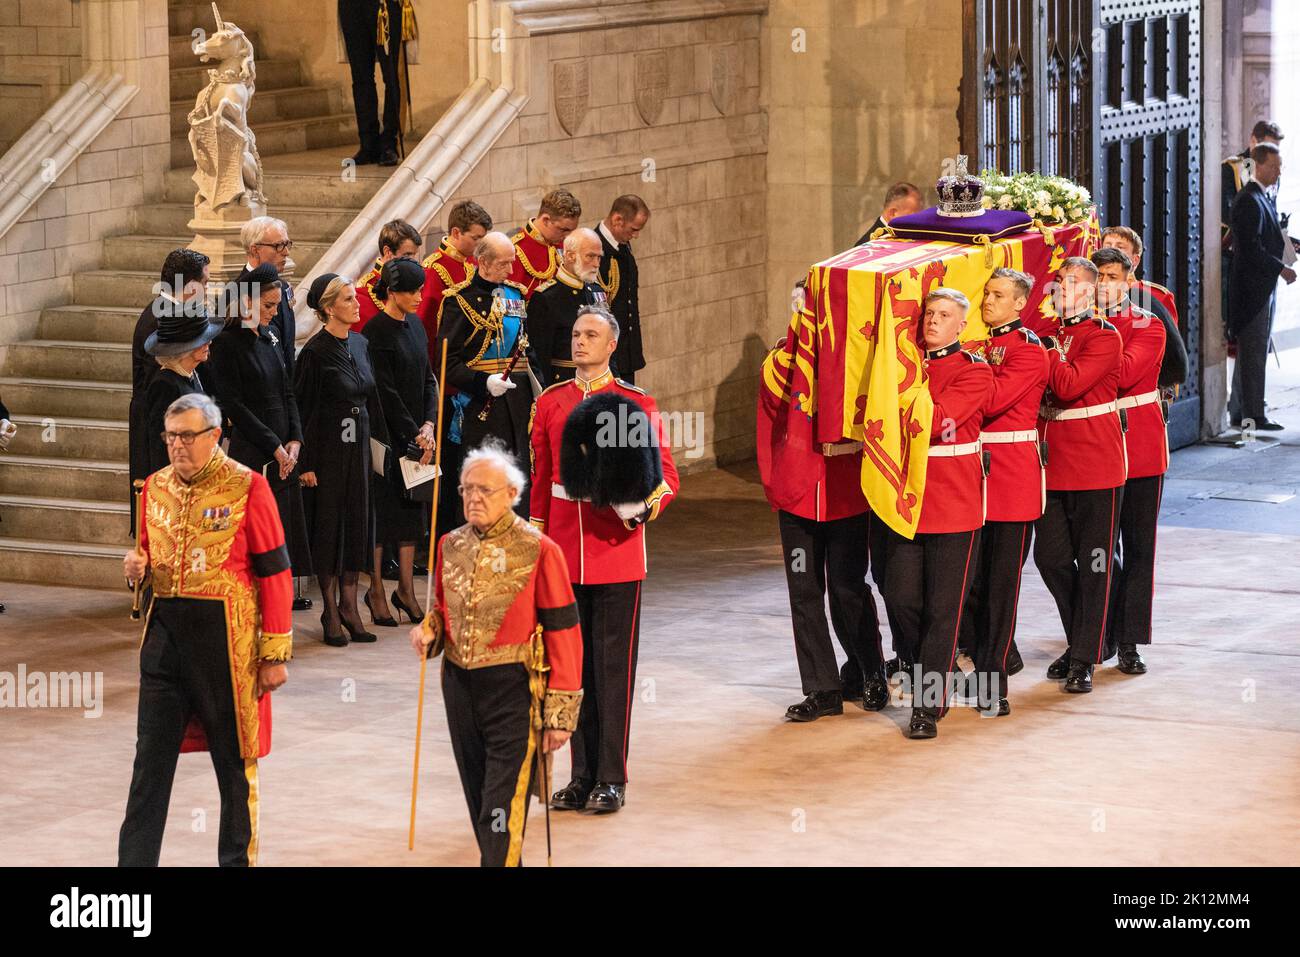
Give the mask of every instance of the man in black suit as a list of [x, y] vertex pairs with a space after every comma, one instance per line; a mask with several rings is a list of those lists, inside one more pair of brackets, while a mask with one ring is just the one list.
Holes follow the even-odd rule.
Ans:
[[[382, 166], [397, 166], [400, 162], [398, 147], [401, 119], [401, 89], [399, 69], [402, 38], [402, 3], [398, 0], [338, 0], [338, 17], [350, 67], [352, 88], [360, 148], [352, 158], [356, 165], [378, 164]], [[381, 126], [374, 66], [378, 60], [384, 84], [384, 106]], [[381, 2], [387, 14], [387, 44], [381, 46], [378, 29]]]
[[886, 192], [882, 206], [882, 212], [854, 245], [861, 245], [869, 240], [874, 232], [899, 216], [915, 214], [922, 209], [923, 201], [919, 188], [910, 182], [900, 181], [892, 185]]
[[621, 332], [610, 368], [618, 378], [633, 385], [635, 373], [645, 367], [639, 312], [638, 287], [638, 267], [630, 245], [647, 223], [651, 211], [643, 199], [633, 194], [625, 194], [615, 199], [606, 218], [597, 225], [596, 231], [600, 237], [603, 251], [598, 281], [604, 290]]
[[[227, 302], [227, 310], [235, 309], [241, 295], [258, 297], [241, 288], [252, 271], [262, 264], [271, 264], [281, 275], [286, 269], [293, 243], [288, 236], [286, 224], [282, 220], [267, 216], [253, 217], [241, 228], [240, 240], [247, 253], [247, 265], [234, 279], [236, 295]], [[296, 329], [292, 303], [292, 289], [285, 280], [279, 279], [282, 294], [278, 311], [268, 330], [282, 354], [286, 371], [292, 381], [294, 365]], [[232, 316], [234, 311], [226, 311], [223, 315]]]
[[1283, 166], [1278, 146], [1261, 142], [1250, 151], [1254, 167], [1253, 178], [1241, 189], [1232, 207], [1231, 226], [1234, 242], [1230, 281], [1232, 292], [1229, 304], [1228, 333], [1237, 343], [1237, 365], [1240, 370], [1239, 388], [1235, 388], [1229, 404], [1242, 428], [1275, 431], [1285, 427], [1265, 417], [1264, 402], [1268, 344], [1271, 332], [1272, 305], [1279, 276], [1289, 284], [1295, 281], [1297, 273], [1284, 263], [1283, 254], [1286, 240], [1273, 201], [1265, 192], [1278, 181]]

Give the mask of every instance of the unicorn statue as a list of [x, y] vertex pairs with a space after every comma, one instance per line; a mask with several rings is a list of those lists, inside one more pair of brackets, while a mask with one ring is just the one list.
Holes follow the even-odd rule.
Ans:
[[208, 219], [204, 212], [219, 218], [220, 211], [232, 205], [248, 207], [251, 215], [262, 215], [265, 210], [265, 197], [262, 192], [263, 173], [254, 133], [248, 123], [248, 108], [255, 89], [254, 49], [251, 41], [236, 24], [223, 22], [215, 2], [212, 6], [218, 32], [193, 43], [193, 49], [202, 62], [217, 61], [217, 68], [208, 70], [209, 83], [198, 95], [195, 107], [188, 115], [190, 125], [189, 140], [196, 165], [193, 179], [198, 188], [196, 199], [196, 219]]

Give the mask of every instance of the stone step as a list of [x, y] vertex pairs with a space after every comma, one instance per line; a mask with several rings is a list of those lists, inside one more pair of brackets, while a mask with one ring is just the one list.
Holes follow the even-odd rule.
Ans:
[[[369, 175], [368, 171], [379, 167], [363, 167], [355, 177], [345, 177], [341, 161], [337, 173], [310, 173], [267, 170], [264, 174], [264, 188], [272, 211], [296, 207], [360, 210], [385, 180], [383, 176]], [[178, 166], [165, 173], [163, 202], [188, 204], [192, 207], [195, 191], [193, 162], [189, 160], [184, 166]]]
[[85, 459], [69, 460], [55, 457], [0, 454], [0, 494], [42, 495], [105, 502], [125, 502], [130, 491], [128, 462]]
[[31, 495], [0, 494], [0, 527], [4, 528], [7, 537], [26, 539], [53, 539], [62, 541], [120, 546], [123, 552], [131, 546], [129, 502], [96, 502]]
[[[328, 244], [338, 237], [356, 216], [359, 207], [292, 206], [276, 203], [271, 211], [288, 224], [290, 235], [296, 243], [309, 242]], [[193, 201], [185, 203], [163, 203], [137, 207], [133, 213], [134, 233], [141, 235], [170, 237], [173, 244], [170, 248], [185, 244], [186, 240], [179, 238], [193, 233], [187, 226], [193, 215]], [[296, 247], [292, 256], [297, 260], [299, 251]]]
[[32, 378], [70, 377], [80, 379], [111, 381], [131, 381], [131, 343], [35, 339], [18, 342], [9, 346], [4, 366], [5, 375]]
[[125, 421], [128, 417], [131, 394], [131, 384], [129, 380], [121, 382], [0, 376], [0, 392], [11, 412], [42, 417], [81, 417], [92, 415]]
[[[203, 64], [192, 54], [188, 54], [190, 61], [171, 59], [169, 97], [174, 102], [186, 101], [189, 109], [194, 106], [198, 93], [206, 87], [209, 82], [208, 72], [215, 64]], [[255, 82], [254, 103], [264, 92], [302, 85], [303, 81], [301, 65], [297, 60], [271, 59], [257, 59], [255, 66], [256, 73]]]
[[[355, 116], [351, 112], [312, 116], [253, 125], [260, 157], [266, 157], [345, 144], [356, 140]], [[193, 163], [193, 154], [187, 138], [173, 138], [171, 145], [171, 160], [173, 168]]]
[[[260, 84], [250, 106], [249, 113], [255, 132], [265, 123], [339, 113], [343, 111], [342, 95], [338, 90], [326, 87], [300, 86], [264, 90]], [[187, 139], [189, 127], [188, 115], [194, 106], [192, 99], [172, 100], [170, 107], [170, 127], [173, 138]], [[259, 133], [259, 152], [261, 147]]]
[[[187, 61], [197, 62], [197, 57], [193, 50], [194, 36], [191, 30], [186, 32], [169, 36], [168, 49], [169, 61], [174, 69], [186, 65]], [[255, 30], [244, 30], [257, 52], [261, 47], [260, 38]], [[204, 36], [212, 32], [212, 25], [203, 26]]]
[[120, 545], [64, 542], [42, 539], [0, 538], [0, 580], [23, 581], [122, 590], [129, 603], [129, 593], [125, 589], [122, 565], [124, 550]]
[[[107, 270], [150, 271], [158, 273], [167, 255], [179, 245], [186, 245], [177, 237], [137, 235], [108, 237], [104, 241], [102, 267]], [[297, 274], [302, 275], [316, 263], [329, 247], [329, 243], [301, 241], [295, 237], [291, 258], [297, 265]], [[292, 236], [292, 222], [287, 220], [290, 226]]]
[[80, 305], [135, 307], [137, 312], [150, 302], [153, 297], [153, 290], [159, 281], [159, 267], [147, 271], [115, 270], [102, 269], [79, 272], [74, 275], [73, 292], [73, 303]]
[[19, 428], [9, 448], [9, 454], [119, 461], [128, 458], [128, 423], [124, 420], [40, 416], [27, 414], [14, 414], [13, 421]]
[[147, 297], [138, 307], [111, 307], [80, 305], [71, 305], [47, 307], [42, 311], [36, 333], [40, 338], [67, 340], [72, 339], [90, 342], [130, 343], [141, 310], [148, 301]]

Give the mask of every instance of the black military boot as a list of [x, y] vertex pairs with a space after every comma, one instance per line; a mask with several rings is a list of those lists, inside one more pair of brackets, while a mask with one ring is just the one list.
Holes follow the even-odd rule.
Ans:
[[937, 713], [934, 709], [920, 708], [913, 708], [907, 734], [910, 739], [931, 739], [937, 737]]
[[1131, 675], [1138, 675], [1146, 673], [1147, 667], [1139, 653], [1136, 644], [1122, 642], [1119, 646], [1117, 669], [1123, 673]]
[[1070, 649], [1067, 647], [1066, 651], [1051, 664], [1047, 670], [1047, 676], [1049, 679], [1058, 680], [1066, 678], [1069, 672], [1071, 659], [1070, 658]]
[[1071, 661], [1064, 688], [1067, 693], [1090, 693], [1092, 689], [1093, 664]]
[[882, 668], [865, 677], [862, 701], [862, 708], [867, 711], [880, 711], [887, 705], [890, 699], [890, 691], [886, 677]]
[[803, 701], [791, 706], [787, 709], [786, 716], [790, 721], [805, 722], [812, 721], [824, 716], [839, 715], [843, 713], [843, 697], [839, 691], [824, 691], [810, 693]]
[[551, 807], [558, 810], [579, 810], [583, 809], [593, 788], [593, 782], [585, 779], [573, 778], [567, 786], [555, 792], [551, 798]]
[[863, 695], [863, 688], [864, 684], [862, 671], [856, 661], [851, 659], [845, 661], [840, 670], [842, 699], [846, 702], [861, 702]]
[[589, 795], [585, 806], [585, 810], [600, 813], [616, 812], [622, 808], [625, 802], [625, 785], [612, 783], [597, 783]]

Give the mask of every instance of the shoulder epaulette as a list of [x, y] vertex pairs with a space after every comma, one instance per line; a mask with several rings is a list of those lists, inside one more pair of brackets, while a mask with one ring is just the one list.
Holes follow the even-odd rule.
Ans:
[[564, 386], [573, 384], [573, 380], [569, 379], [555, 383], [543, 389], [534, 402], [534, 405], [543, 396], [551, 392]]
[[534, 290], [534, 294], [540, 293], [556, 284], [556, 280], [553, 278], [538, 285]]
[[624, 388], [641, 395], [647, 395], [646, 391], [641, 388], [617, 378], [615, 380], [617, 384]]
[[510, 241], [514, 244], [517, 245], [519, 241], [527, 232], [521, 227], [510, 237]]
[[509, 286], [515, 289], [525, 296], [527, 293], [527, 289], [525, 285], [513, 280], [507, 279], [497, 284], [500, 285]]
[[1041, 340], [1039, 336], [1031, 330], [1022, 326], [1019, 331], [1023, 334], [1028, 343], [1042, 345]]
[[1116, 326], [1103, 317], [1097, 316], [1099, 317], [1095, 317], [1102, 329], [1118, 332], [1118, 330]]
[[444, 300], [446, 296], [454, 296], [458, 294], [469, 285], [472, 280], [473, 276], [469, 276], [460, 282], [446, 288], [444, 292]]
[[958, 351], [969, 360], [976, 363], [986, 364], [987, 360], [981, 355], [977, 353], [963, 349]]
[[1154, 290], [1168, 295], [1172, 297], [1173, 295], [1172, 291], [1166, 287], [1154, 282], [1146, 280], [1141, 280], [1141, 284]]

